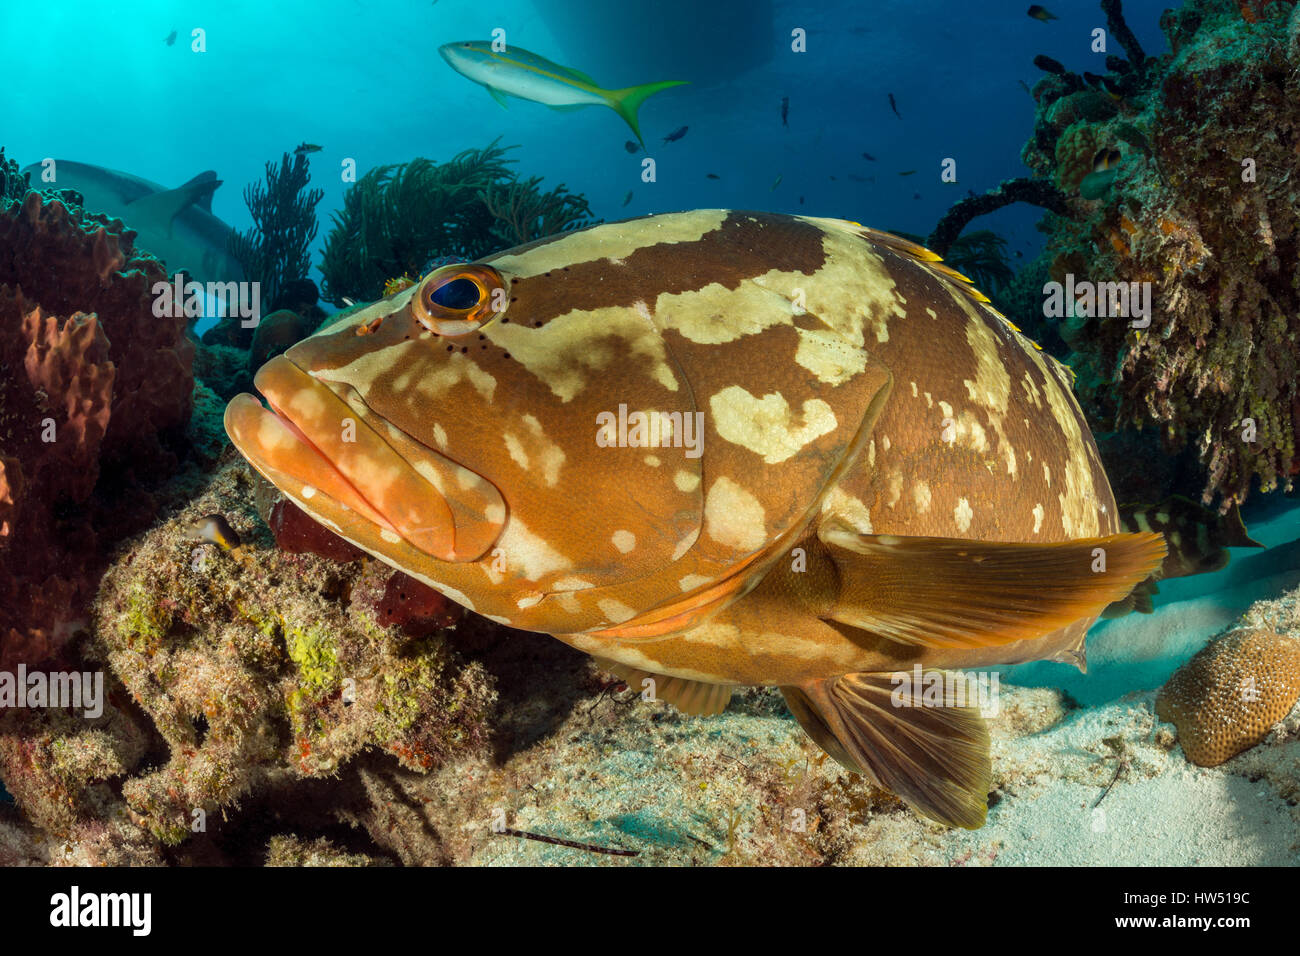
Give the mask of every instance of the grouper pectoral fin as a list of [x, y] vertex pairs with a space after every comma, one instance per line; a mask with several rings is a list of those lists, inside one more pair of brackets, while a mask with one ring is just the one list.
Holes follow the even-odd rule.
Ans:
[[900, 797], [920, 813], [948, 826], [977, 829], [985, 823], [991, 779], [990, 743], [987, 727], [977, 707], [958, 702], [953, 682], [945, 680], [943, 672], [929, 670], [928, 689], [914, 686], [914, 673], [858, 673], [781, 688], [790, 709], [804, 730], [841, 765]]
[[839, 596], [822, 616], [904, 644], [933, 648], [982, 648], [1043, 637], [1076, 621], [1097, 615], [1112, 602], [1122, 600], [1163, 561], [1165, 542], [1159, 534], [1124, 534], [1044, 544], [991, 542], [963, 539], [863, 535], [837, 522], [828, 522], [817, 533], [830, 552], [839, 576]]
[[715, 684], [656, 674], [606, 659], [594, 658], [600, 666], [625, 682], [634, 690], [640, 691], [644, 689], [643, 680], [648, 678], [654, 681], [654, 697], [668, 702], [681, 712], [694, 716], [715, 716], [722, 713], [730, 700], [734, 689], [732, 685]]
[[169, 239], [172, 235], [173, 221], [178, 214], [191, 205], [210, 206], [211, 195], [222, 182], [216, 179], [203, 179], [197, 178], [184, 185], [170, 190], [163, 190], [142, 197], [127, 205], [124, 221], [133, 228], [149, 227], [166, 234]]

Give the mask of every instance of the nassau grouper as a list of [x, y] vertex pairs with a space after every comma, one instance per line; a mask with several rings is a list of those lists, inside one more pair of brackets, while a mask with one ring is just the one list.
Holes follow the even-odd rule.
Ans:
[[913, 678], [932, 669], [982, 667], [1044, 659], [1083, 663], [1084, 634], [1097, 615], [1159, 566], [1166, 550], [1160, 534], [1122, 534], [1115, 501], [1065, 369], [1012, 327], [965, 279], [919, 245], [845, 221], [725, 210], [700, 210], [605, 224], [535, 242], [479, 261], [443, 266], [412, 287], [335, 322], [262, 367], [254, 382], [271, 407], [244, 393], [226, 408], [225, 429], [251, 464], [315, 519], [369, 553], [496, 622], [555, 635], [638, 687], [651, 676], [657, 696], [692, 714], [719, 714], [737, 684], [777, 686], [804, 729], [835, 759], [942, 823], [976, 829], [985, 821], [991, 770], [987, 726], [960, 682]]

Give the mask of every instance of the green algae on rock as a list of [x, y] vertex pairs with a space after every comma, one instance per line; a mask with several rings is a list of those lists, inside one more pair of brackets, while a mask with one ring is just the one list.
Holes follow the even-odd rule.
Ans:
[[[95, 607], [95, 632], [90, 652], [105, 663], [157, 729], [170, 756], [162, 766], [127, 779], [122, 791], [135, 818], [165, 844], [177, 844], [193, 833], [197, 819], [215, 827], [215, 818], [277, 774], [299, 779], [329, 775], [366, 747], [381, 748], [411, 770], [426, 771], [459, 751], [483, 746], [485, 718], [494, 696], [482, 669], [459, 662], [437, 632], [414, 641], [378, 624], [369, 610], [350, 598], [382, 584], [367, 583], [367, 575], [388, 574], [367, 562], [339, 566], [308, 555], [286, 555], [268, 546], [270, 537], [251, 510], [251, 484], [242, 465], [229, 465], [216, 473], [207, 491], [181, 513], [132, 544], [105, 576]], [[213, 512], [226, 514], [245, 545], [229, 552], [190, 541], [189, 527]]]

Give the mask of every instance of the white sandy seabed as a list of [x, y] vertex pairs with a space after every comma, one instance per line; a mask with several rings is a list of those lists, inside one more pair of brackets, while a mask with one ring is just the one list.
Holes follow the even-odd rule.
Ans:
[[1155, 690], [1211, 637], [1232, 624], [1255, 602], [1280, 598], [1300, 585], [1300, 505], [1283, 501], [1247, 517], [1251, 535], [1266, 549], [1233, 549], [1230, 564], [1220, 572], [1161, 583], [1154, 615], [1132, 615], [1098, 624], [1088, 636], [1088, 674], [1065, 665], [1037, 663], [1004, 670], [1013, 707], [1033, 707], [1033, 687], [1059, 689], [1082, 705], [1041, 731], [1018, 736], [993, 732], [995, 777], [1008, 781], [983, 830], [951, 834], [945, 844], [973, 864], [1026, 865], [1297, 865], [1300, 853], [1300, 705], [1262, 745], [1216, 768], [1196, 768], [1171, 741], [1171, 728], [1154, 717]]

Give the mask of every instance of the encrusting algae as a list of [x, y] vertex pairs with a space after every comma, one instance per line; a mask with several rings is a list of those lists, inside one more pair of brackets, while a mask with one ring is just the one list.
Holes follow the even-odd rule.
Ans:
[[[402, 765], [423, 772], [463, 749], [483, 746], [483, 720], [493, 697], [486, 674], [457, 661], [436, 632], [415, 640], [377, 622], [374, 608], [389, 572], [370, 564], [336, 565], [310, 555], [291, 555], [267, 546], [268, 534], [252, 510], [252, 488], [242, 467], [228, 465], [215, 475], [210, 490], [179, 515], [133, 544], [127, 557], [106, 574], [95, 608], [95, 636], [89, 652], [105, 662], [136, 706], [148, 716], [166, 743], [168, 757], [161, 767], [130, 778], [122, 789], [131, 815], [167, 844], [189, 837], [199, 810], [208, 816], [228, 809], [279, 773], [308, 778], [336, 773], [341, 764], [372, 744], [396, 756]], [[230, 551], [195, 545], [190, 528], [211, 528], [216, 501], [225, 505], [231, 534], [257, 544]]]

